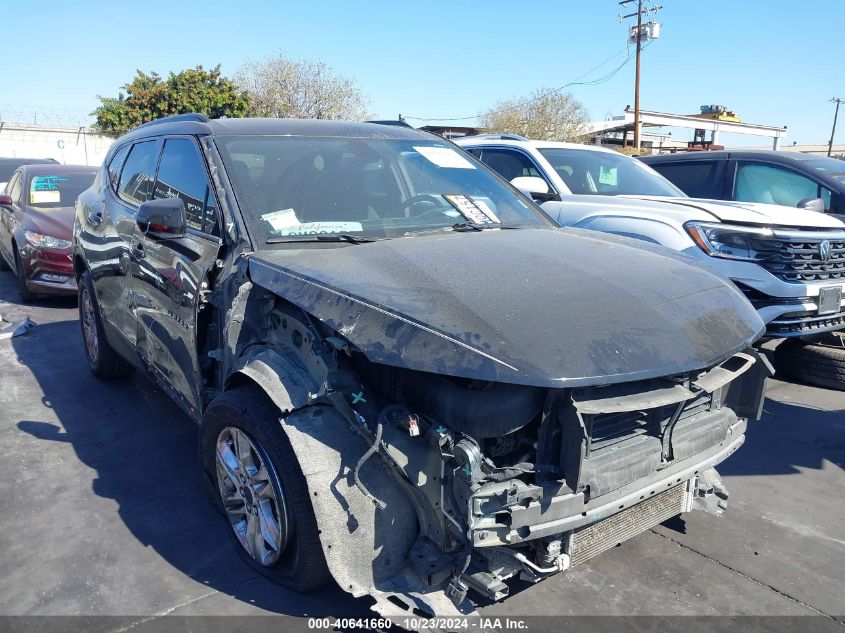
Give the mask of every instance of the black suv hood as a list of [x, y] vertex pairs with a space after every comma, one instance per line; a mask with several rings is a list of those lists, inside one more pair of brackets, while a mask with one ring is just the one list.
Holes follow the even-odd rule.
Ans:
[[613, 383], [680, 373], [710, 366], [751, 344], [765, 329], [754, 308], [731, 283], [667, 250], [620, 238], [576, 229], [524, 229], [429, 235], [394, 239], [359, 245], [306, 245], [249, 255], [249, 275], [253, 282], [285, 298], [331, 327], [374, 362], [468, 378], [551, 387]]

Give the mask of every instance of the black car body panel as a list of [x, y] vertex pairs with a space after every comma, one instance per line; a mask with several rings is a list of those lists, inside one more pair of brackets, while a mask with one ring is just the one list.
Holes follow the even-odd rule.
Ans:
[[415, 237], [378, 242], [359, 247], [308, 248], [251, 254], [249, 268], [252, 281], [291, 301], [339, 332], [374, 362], [468, 378], [556, 388], [646, 379], [710, 366], [746, 347], [762, 333], [759, 317], [740, 292], [712, 274], [662, 249], [645, 250], [639, 242], [610, 241], [593, 232], [564, 229], [556, 230], [487, 231], [482, 233]]

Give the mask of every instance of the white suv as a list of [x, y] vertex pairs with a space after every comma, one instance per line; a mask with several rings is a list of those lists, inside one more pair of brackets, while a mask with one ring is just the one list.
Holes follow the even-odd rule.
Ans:
[[637, 160], [598, 146], [528, 140], [514, 135], [484, 135], [461, 138], [455, 142], [534, 198], [547, 214], [562, 225], [595, 230], [638, 238], [694, 256], [732, 280], [746, 295], [764, 320], [769, 337], [788, 337], [812, 335], [845, 329], [845, 224], [830, 215], [798, 208], [764, 204], [691, 199], [652, 169]]

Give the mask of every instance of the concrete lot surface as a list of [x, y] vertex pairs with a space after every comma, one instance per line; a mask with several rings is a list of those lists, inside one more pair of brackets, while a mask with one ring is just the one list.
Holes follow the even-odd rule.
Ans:
[[[0, 273], [0, 315], [10, 321], [27, 315], [38, 324], [25, 335], [0, 342], [0, 615], [118, 615], [145, 622], [160, 615], [286, 614], [296, 616], [369, 616], [369, 601], [354, 599], [335, 586], [310, 595], [293, 594], [256, 575], [242, 562], [228, 536], [228, 527], [206, 499], [197, 460], [196, 431], [191, 421], [140, 374], [122, 382], [102, 383], [89, 374], [83, 355], [75, 300], [45, 300], [29, 306], [20, 305], [11, 273]], [[763, 421], [751, 424], [745, 446], [719, 469], [731, 494], [728, 512], [722, 519], [696, 512], [645, 533], [572, 571], [532, 586], [521, 586], [504, 602], [483, 607], [484, 615], [815, 615], [827, 625], [845, 625], [845, 393], [772, 381]]]

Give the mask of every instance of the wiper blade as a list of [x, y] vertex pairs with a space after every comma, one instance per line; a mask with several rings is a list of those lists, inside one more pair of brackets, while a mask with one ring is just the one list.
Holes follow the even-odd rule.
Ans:
[[516, 229], [521, 228], [516, 226], [507, 226], [497, 223], [483, 223], [463, 222], [452, 225], [451, 230], [460, 232], [475, 231], [479, 231], [487, 229]]
[[372, 238], [347, 234], [338, 234], [333, 233], [329, 234], [301, 235], [284, 236], [266, 239], [267, 244], [291, 243], [302, 242], [345, 242], [353, 244], [360, 244], [374, 242], [377, 238]]

